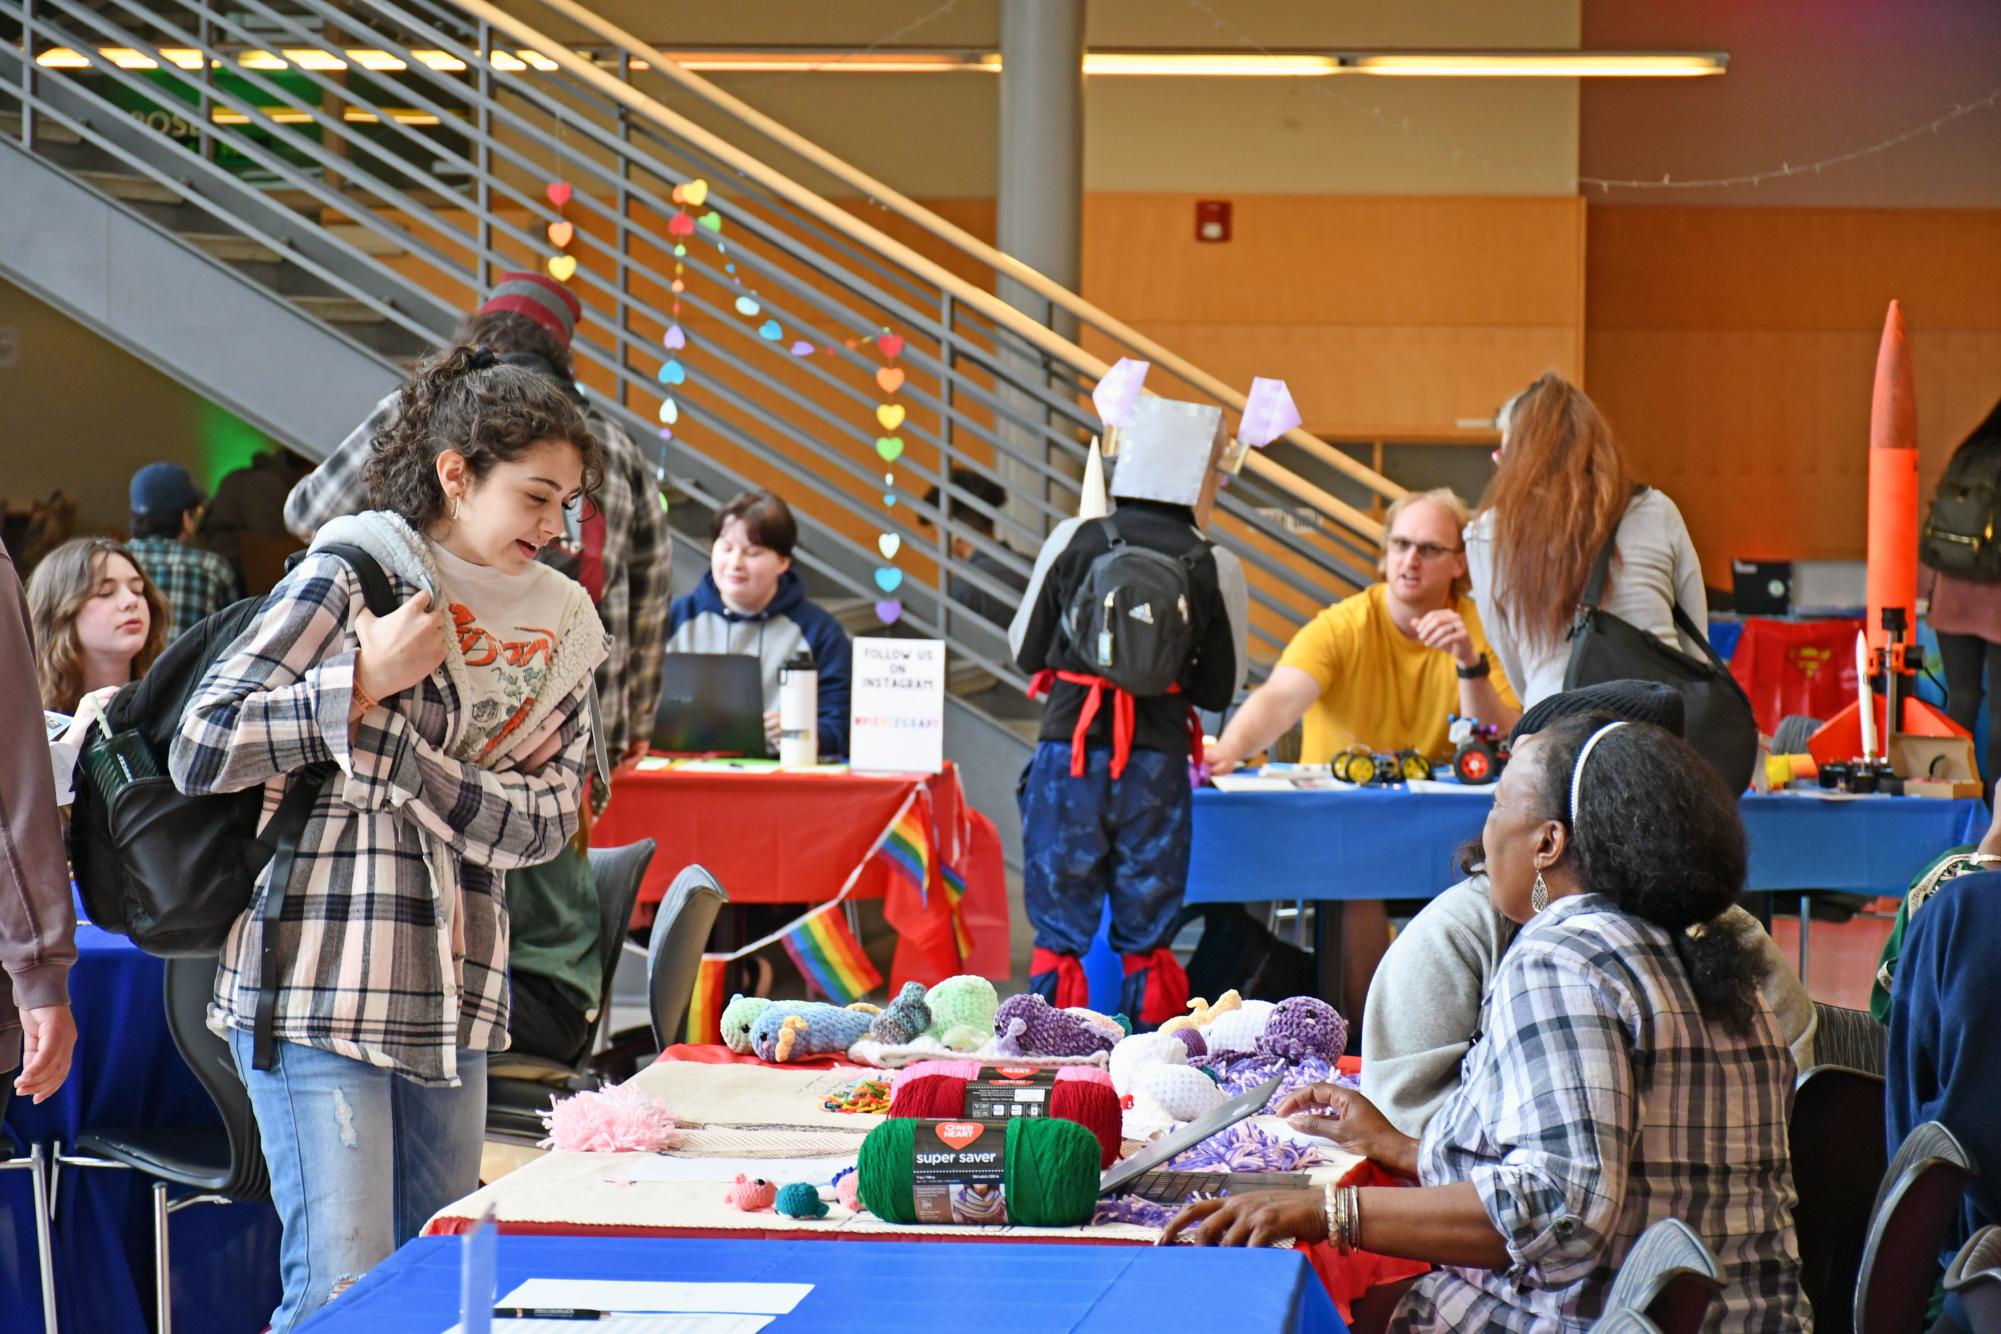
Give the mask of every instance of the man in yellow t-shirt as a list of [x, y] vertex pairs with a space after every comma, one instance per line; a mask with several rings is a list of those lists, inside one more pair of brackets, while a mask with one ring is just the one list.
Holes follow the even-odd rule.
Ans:
[[1462, 532], [1470, 516], [1456, 494], [1444, 489], [1406, 495], [1392, 505], [1386, 518], [1382, 581], [1322, 611], [1296, 634], [1269, 679], [1245, 701], [1204, 756], [1212, 772], [1227, 773], [1269, 745], [1296, 721], [1305, 720], [1301, 761], [1320, 764], [1355, 745], [1386, 753], [1413, 747], [1437, 761], [1449, 760], [1448, 715], [1470, 716], [1507, 730], [1520, 714], [1520, 702], [1488, 647], [1469, 589]]

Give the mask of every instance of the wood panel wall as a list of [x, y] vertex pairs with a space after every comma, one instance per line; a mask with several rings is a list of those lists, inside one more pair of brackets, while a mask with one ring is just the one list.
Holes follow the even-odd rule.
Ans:
[[1927, 494], [1951, 450], [2001, 397], [2001, 211], [1592, 206], [1588, 226], [1587, 385], [1646, 478], [1671, 493], [1686, 516], [1711, 584], [1728, 584], [1730, 558], [1857, 559], [1864, 554], [1868, 415], [1875, 356], [1887, 302], [1901, 300], [1910, 333], [1917, 393], [1922, 479]]

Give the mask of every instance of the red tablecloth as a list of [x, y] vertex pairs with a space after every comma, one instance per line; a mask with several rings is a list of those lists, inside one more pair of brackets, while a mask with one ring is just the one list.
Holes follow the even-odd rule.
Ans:
[[1855, 619], [1790, 622], [1755, 618], [1744, 620], [1737, 648], [1731, 659], [1731, 672], [1750, 698], [1759, 728], [1770, 735], [1785, 716], [1801, 714], [1826, 720], [1856, 699], [1855, 638], [1864, 623]]
[[[734, 903], [814, 903], [832, 900], [915, 789], [922, 789], [915, 808], [930, 832], [931, 864], [929, 892], [921, 894], [878, 853], [862, 871], [851, 896], [883, 899], [885, 918], [900, 936], [891, 976], [891, 992], [908, 979], [929, 985], [960, 971], [1003, 979], [1009, 975], [1009, 923], [1001, 842], [992, 821], [964, 804], [954, 765], [939, 775], [866, 776], [848, 773], [715, 772], [668, 769], [627, 772], [615, 777], [611, 802], [590, 833], [594, 845], [609, 848], [652, 836], [660, 846], [640, 890], [635, 925], [647, 926], [673, 877], [687, 864], [700, 863], [715, 875]], [[966, 890], [959, 910], [972, 947], [963, 961], [958, 957], [942, 878], [948, 866], [965, 878]]]

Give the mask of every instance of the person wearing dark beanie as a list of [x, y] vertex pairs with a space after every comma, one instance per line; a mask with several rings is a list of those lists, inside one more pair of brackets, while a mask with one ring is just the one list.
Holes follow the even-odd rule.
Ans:
[[[1491, 905], [1485, 876], [1462, 849], [1461, 866], [1467, 877], [1438, 895], [1398, 933], [1373, 975], [1362, 1016], [1362, 1092], [1397, 1129], [1416, 1138], [1459, 1082], [1462, 1059], [1480, 1033], [1481, 1006], [1517, 926]], [[1675, 688], [1655, 682], [1621, 679], [1548, 696], [1525, 711], [1510, 735], [1515, 742], [1549, 728], [1562, 718], [1587, 715], [1603, 720], [1655, 724], [1679, 737], [1685, 729], [1685, 703]], [[1753, 917], [1740, 906], [1733, 906], [1725, 918], [1755, 933], [1767, 962], [1761, 988], [1802, 1071], [1809, 1067], [1816, 1020], [1812, 1004], [1792, 968]]]

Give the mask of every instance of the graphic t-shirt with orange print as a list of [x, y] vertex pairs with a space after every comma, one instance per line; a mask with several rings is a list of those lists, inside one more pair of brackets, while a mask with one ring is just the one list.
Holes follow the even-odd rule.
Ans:
[[568, 579], [537, 565], [522, 574], [510, 574], [493, 567], [471, 564], [432, 541], [429, 548], [442, 584], [449, 633], [455, 638], [465, 663], [470, 687], [465, 738], [458, 749], [486, 759], [515, 749], [524, 740], [516, 734], [534, 708], [557, 646], [557, 627], [571, 596]]

